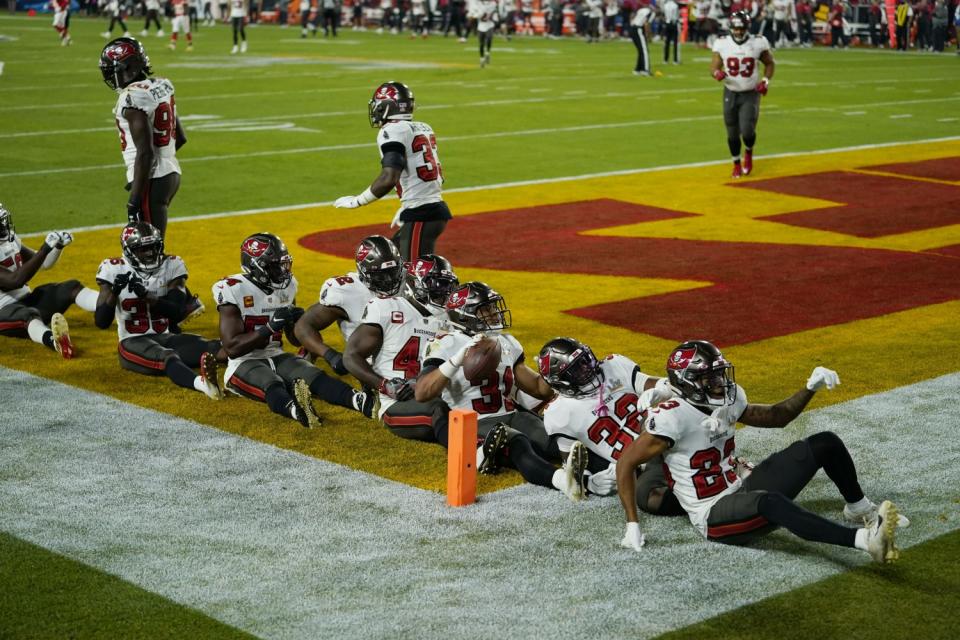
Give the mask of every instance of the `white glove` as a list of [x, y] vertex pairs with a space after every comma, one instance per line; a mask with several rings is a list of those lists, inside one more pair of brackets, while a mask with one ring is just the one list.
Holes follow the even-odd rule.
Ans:
[[640, 531], [638, 522], [628, 522], [626, 528], [625, 534], [621, 542], [621, 546], [639, 552], [645, 544], [645, 536]]
[[390, 227], [391, 229], [396, 228], [400, 228], [405, 224], [400, 218], [402, 212], [403, 212], [404, 208], [402, 207], [397, 210], [391, 222]]
[[334, 208], [346, 208], [350, 209], [357, 208], [360, 206], [357, 199], [357, 196], [344, 196], [336, 199], [334, 203]]
[[835, 371], [823, 367], [817, 366], [813, 371], [807, 381], [806, 388], [811, 391], [817, 391], [825, 387], [831, 390], [840, 383], [838, 375]]
[[660, 378], [654, 387], [643, 391], [639, 397], [639, 411], [644, 411], [674, 397], [676, 395], [667, 378]]
[[52, 250], [57, 248], [61, 241], [61, 237], [59, 232], [51, 232], [47, 234], [45, 240], [45, 244]]
[[450, 380], [462, 366], [466, 355], [467, 351], [476, 344], [484, 337], [483, 334], [475, 334], [469, 342], [463, 346], [452, 356], [438, 367], [441, 373]]
[[62, 248], [65, 247], [73, 242], [73, 238], [72, 234], [66, 231], [59, 231], [60, 240], [58, 244], [58, 248]]
[[711, 435], [715, 435], [735, 423], [737, 418], [731, 415], [732, 410], [734, 405], [724, 405], [714, 410], [710, 416], [701, 421], [701, 426], [708, 429]]
[[614, 461], [603, 471], [589, 475], [587, 482], [587, 488], [589, 492], [595, 495], [604, 496], [612, 495], [617, 492], [616, 465]]

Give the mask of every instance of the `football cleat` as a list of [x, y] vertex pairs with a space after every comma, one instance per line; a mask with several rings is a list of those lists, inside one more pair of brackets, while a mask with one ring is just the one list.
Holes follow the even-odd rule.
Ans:
[[753, 472], [755, 465], [745, 458], [737, 456], [734, 460], [734, 471], [741, 480], [745, 480]]
[[247, 41], [242, 41], [240, 47], [240, 53], [246, 53], [248, 48]]
[[196, 294], [185, 304], [185, 311], [183, 319], [178, 324], [182, 325], [187, 323], [202, 315], [205, 311], [205, 306]]
[[564, 494], [573, 501], [580, 501], [586, 497], [586, 485], [585, 473], [588, 462], [588, 451], [581, 441], [574, 442], [563, 466], [563, 470], [565, 475], [565, 485]]
[[[849, 504], [845, 505], [843, 511], [843, 518], [846, 522], [869, 528], [873, 526], [878, 518], [879, 508], [876, 504], [869, 501], [869, 506], [862, 510], [856, 510], [851, 509]], [[908, 518], [898, 512], [897, 517], [897, 526], [900, 528], [905, 528], [909, 526], [910, 522]]]
[[234, 45], [231, 50], [231, 55], [236, 54], [238, 53], [239, 49], [240, 48], [236, 45]]
[[895, 538], [898, 516], [895, 505], [889, 501], [885, 501], [878, 507], [878, 517], [872, 526], [866, 528], [867, 533], [866, 550], [877, 563], [890, 563], [899, 559], [899, 551], [895, 545]]
[[68, 323], [63, 315], [59, 313], [56, 313], [52, 316], [50, 325], [54, 347], [56, 351], [64, 359], [71, 359], [74, 355], [74, 347], [70, 339]]
[[214, 400], [219, 400], [224, 397], [224, 393], [219, 381], [217, 361], [212, 353], [204, 352], [201, 357], [200, 364], [200, 375], [203, 385], [203, 392], [209, 397]]
[[307, 382], [301, 378], [297, 378], [293, 384], [293, 391], [294, 403], [296, 410], [296, 419], [306, 428], [314, 428], [322, 426], [322, 419], [315, 409], [312, 400], [312, 396]]
[[478, 456], [477, 469], [480, 474], [491, 475], [498, 473], [501, 468], [500, 459], [507, 444], [507, 426], [503, 423], [498, 423], [487, 434], [484, 439], [482, 444], [478, 449]]
[[752, 150], [746, 150], [744, 154], [742, 168], [742, 172], [744, 176], [749, 175], [752, 171]]
[[365, 389], [360, 391], [355, 391], [352, 400], [353, 408], [368, 418], [372, 418], [373, 410], [376, 399], [376, 394], [369, 389]]
[[734, 163], [732, 172], [731, 177], [735, 179], [741, 178], [743, 174], [741, 163], [738, 161]]

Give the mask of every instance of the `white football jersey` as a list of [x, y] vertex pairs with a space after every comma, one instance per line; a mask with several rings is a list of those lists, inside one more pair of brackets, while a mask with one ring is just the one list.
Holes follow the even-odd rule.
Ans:
[[[411, 379], [419, 375], [426, 350], [428, 346], [442, 329], [445, 321], [442, 316], [424, 315], [409, 301], [405, 297], [375, 298], [368, 302], [363, 312], [362, 323], [380, 326], [383, 336], [381, 348], [372, 358], [372, 368], [379, 375], [387, 379], [398, 378]], [[380, 416], [396, 401], [380, 394]]]
[[411, 5], [411, 9], [412, 15], [417, 16], [421, 16], [426, 14], [425, 6], [425, 0], [412, 0]]
[[159, 0], [145, 0], [145, 7], [148, 11], [153, 10], [160, 11], [160, 4]]
[[[187, 276], [187, 267], [179, 256], [167, 255], [156, 272], [148, 276], [138, 272], [123, 258], [110, 258], [102, 261], [96, 275], [97, 282], [112, 285], [121, 274], [135, 275], [143, 281], [148, 293], [158, 298], [167, 294], [171, 289], [170, 284], [175, 280]], [[124, 288], [117, 297], [115, 315], [119, 340], [123, 340], [131, 337], [167, 333], [169, 329], [169, 320], [161, 316], [154, 316], [145, 300], [136, 296], [129, 288]]]
[[[18, 271], [22, 265], [22, 255], [21, 257], [22, 243], [17, 235], [14, 232], [8, 239], [0, 243], [0, 268], [12, 273]], [[0, 290], [0, 309], [17, 301], [27, 295], [31, 290], [29, 286], [25, 285], [22, 287], [8, 291]]]
[[[267, 324], [273, 312], [279, 308], [294, 304], [298, 286], [297, 280], [293, 276], [289, 285], [285, 289], [275, 290], [269, 295], [250, 281], [242, 273], [222, 279], [212, 286], [212, 294], [218, 308], [229, 303], [237, 307], [241, 314], [246, 332], [252, 332]], [[229, 358], [224, 379], [229, 379], [238, 366], [245, 360], [270, 358], [283, 353], [283, 332], [278, 332], [273, 334], [265, 347], [253, 350], [236, 358]]]
[[246, 17], [247, 11], [246, 7], [245, 0], [231, 0], [230, 7], [230, 18], [242, 18]]
[[649, 376], [643, 374], [637, 364], [625, 356], [612, 354], [599, 363], [605, 379], [602, 388], [595, 394], [582, 398], [574, 398], [560, 395], [549, 404], [544, 413], [544, 424], [548, 435], [559, 436], [558, 445], [562, 451], [569, 451], [573, 441], [578, 440], [584, 443], [588, 449], [609, 462], [617, 461], [626, 447], [640, 435], [645, 414], [640, 413], [638, 406], [639, 397]]
[[[709, 416], [681, 398], [675, 398], [662, 403], [649, 411], [645, 427], [650, 434], [670, 438], [674, 445], [664, 453], [664, 469], [668, 484], [687, 513], [692, 523], [702, 535], [706, 536], [708, 515], [714, 503], [722, 497], [739, 489], [742, 482], [735, 470], [735, 419], [723, 424], [720, 430], [713, 434], [701, 423]], [[738, 385], [736, 401], [730, 414], [739, 417], [747, 407], [746, 393]]]
[[[494, 417], [513, 413], [515, 408], [512, 396], [514, 385], [514, 366], [523, 360], [524, 354], [522, 346], [511, 334], [500, 334], [496, 336], [501, 348], [501, 360], [495, 373], [489, 378], [474, 387], [465, 377], [461, 367], [442, 391], [442, 399], [452, 409], [463, 409], [476, 411], [480, 418]], [[472, 337], [458, 331], [441, 334], [428, 347], [424, 361], [435, 359], [445, 361], [458, 352], [462, 347], [471, 342]]]
[[343, 276], [328, 278], [321, 288], [319, 299], [320, 304], [341, 309], [348, 315], [347, 320], [338, 320], [338, 324], [345, 343], [360, 323], [367, 303], [375, 297], [370, 291], [360, 280], [357, 272], [350, 272]]
[[170, 0], [173, 8], [174, 16], [181, 17], [185, 15], [186, 11], [186, 0]]
[[397, 190], [403, 210], [441, 201], [442, 170], [438, 154], [435, 134], [430, 126], [421, 122], [401, 120], [391, 120], [382, 126], [378, 134], [377, 143], [382, 159], [384, 144], [399, 143], [403, 145], [406, 164], [397, 185]]
[[131, 108], [144, 112], [152, 127], [151, 143], [154, 151], [154, 158], [150, 178], [159, 178], [172, 173], [180, 173], [180, 166], [176, 156], [176, 111], [173, 84], [165, 78], [149, 78], [131, 84], [120, 91], [114, 114], [119, 131], [122, 154], [127, 168], [127, 182], [132, 182], [137, 149], [131, 134], [129, 123], [123, 114], [124, 109]]
[[714, 43], [712, 51], [720, 56], [722, 60], [722, 69], [727, 75], [723, 82], [724, 86], [732, 91], [738, 92], [751, 91], [755, 89], [759, 81], [760, 75], [759, 71], [761, 64], [760, 57], [764, 51], [770, 51], [770, 44], [765, 37], [749, 35], [742, 44], [738, 44], [729, 36], [718, 38]]
[[479, 13], [477, 27], [478, 32], [487, 32], [491, 30], [495, 27], [495, 22], [498, 12], [498, 6], [496, 0], [483, 0], [479, 3], [478, 10]]

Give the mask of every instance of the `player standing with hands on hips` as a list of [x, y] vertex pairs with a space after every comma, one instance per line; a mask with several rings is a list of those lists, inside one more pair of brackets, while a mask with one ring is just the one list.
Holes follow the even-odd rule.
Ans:
[[[760, 97], [766, 95], [774, 72], [775, 66], [769, 42], [762, 35], [750, 35], [750, 16], [742, 11], [737, 11], [730, 18], [730, 35], [718, 39], [714, 42], [711, 69], [713, 77], [724, 84], [724, 102], [723, 111], [729, 147], [734, 163], [732, 178], [739, 178], [752, 172], [752, 154], [756, 139], [756, 130], [760, 109]], [[758, 60], [764, 66], [763, 79], [759, 77]], [[740, 159], [741, 139], [745, 151], [742, 165]]]
[[377, 142], [381, 158], [381, 172], [371, 185], [359, 195], [339, 197], [334, 203], [335, 207], [352, 209], [366, 205], [386, 195], [396, 186], [401, 205], [390, 227], [401, 226], [392, 239], [405, 261], [412, 261], [422, 255], [435, 253], [436, 241], [452, 217], [449, 208], [442, 198], [441, 187], [444, 177], [437, 149], [436, 137], [430, 125], [413, 120], [415, 101], [413, 92], [403, 83], [392, 81], [379, 85], [368, 104], [370, 126], [379, 129]]

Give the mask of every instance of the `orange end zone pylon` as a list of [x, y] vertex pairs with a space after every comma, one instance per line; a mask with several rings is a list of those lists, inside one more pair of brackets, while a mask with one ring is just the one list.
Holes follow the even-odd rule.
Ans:
[[457, 409], [450, 412], [449, 417], [448, 465], [447, 484], [447, 503], [452, 506], [464, 506], [475, 503], [477, 474], [476, 462], [477, 440], [477, 412]]

